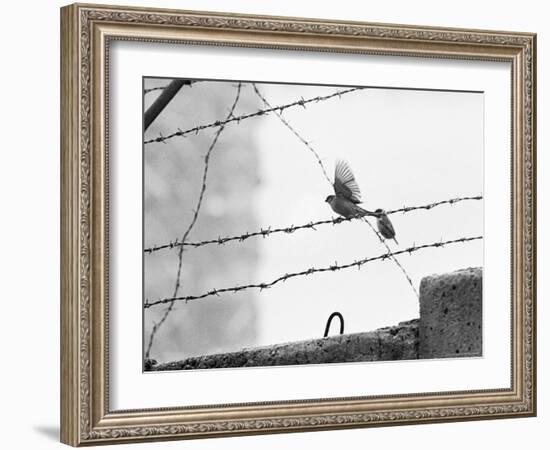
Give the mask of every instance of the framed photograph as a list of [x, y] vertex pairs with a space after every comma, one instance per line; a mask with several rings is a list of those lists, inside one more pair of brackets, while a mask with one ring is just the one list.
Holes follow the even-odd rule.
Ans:
[[529, 416], [536, 415], [535, 264], [536, 260], [535, 143], [536, 35], [529, 33], [441, 28], [77, 4], [61, 8], [61, 170], [62, 182], [61, 315], [61, 441], [74, 446], [129, 442]]

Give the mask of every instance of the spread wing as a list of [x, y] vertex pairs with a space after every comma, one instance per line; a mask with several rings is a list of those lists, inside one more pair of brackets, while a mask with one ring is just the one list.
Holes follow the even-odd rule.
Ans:
[[342, 160], [337, 160], [335, 168], [334, 185], [334, 189], [336, 194], [348, 199], [354, 203], [361, 203], [361, 195], [359, 187], [348, 163]]

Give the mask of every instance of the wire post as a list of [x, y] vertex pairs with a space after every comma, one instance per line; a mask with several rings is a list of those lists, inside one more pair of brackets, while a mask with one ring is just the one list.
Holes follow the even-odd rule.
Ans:
[[162, 92], [159, 96], [147, 110], [144, 115], [144, 131], [146, 131], [151, 124], [174, 97], [179, 91], [183, 85], [187, 84], [191, 84], [191, 80], [186, 80], [176, 79], [171, 82], [164, 88]]

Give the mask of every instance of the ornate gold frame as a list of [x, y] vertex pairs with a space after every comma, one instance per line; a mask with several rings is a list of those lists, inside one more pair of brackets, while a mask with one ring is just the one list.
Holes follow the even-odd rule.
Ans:
[[[61, 441], [72, 446], [154, 440], [221, 436], [464, 420], [532, 416], [536, 414], [535, 264], [536, 260], [535, 79], [536, 36], [532, 34], [304, 19], [76, 4], [62, 8], [61, 15], [61, 406]], [[482, 391], [415, 394], [398, 396], [263, 403], [228, 406], [111, 412], [108, 405], [108, 348], [106, 287], [107, 283], [106, 186], [108, 182], [106, 170], [106, 66], [109, 42], [114, 39], [167, 42], [198, 42], [218, 45], [414, 56], [509, 61], [512, 66], [512, 348], [512, 386], [508, 389]]]

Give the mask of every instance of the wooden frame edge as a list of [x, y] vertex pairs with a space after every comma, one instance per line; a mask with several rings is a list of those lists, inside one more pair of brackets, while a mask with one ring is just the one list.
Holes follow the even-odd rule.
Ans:
[[61, 181], [60, 230], [61, 252], [60, 256], [61, 324], [60, 344], [61, 348], [60, 368], [61, 374], [61, 396], [60, 415], [61, 421], [60, 434], [61, 442], [74, 446], [80, 442], [78, 420], [79, 415], [78, 388], [80, 379], [78, 365], [78, 347], [79, 335], [78, 312], [78, 270], [75, 254], [78, 250], [78, 213], [79, 209], [78, 196], [79, 189], [78, 180], [78, 133], [79, 129], [78, 116], [79, 101], [78, 64], [78, 23], [77, 19], [78, 9], [74, 5], [60, 9], [61, 34], [60, 85], [61, 99], [60, 122], [61, 160]]

